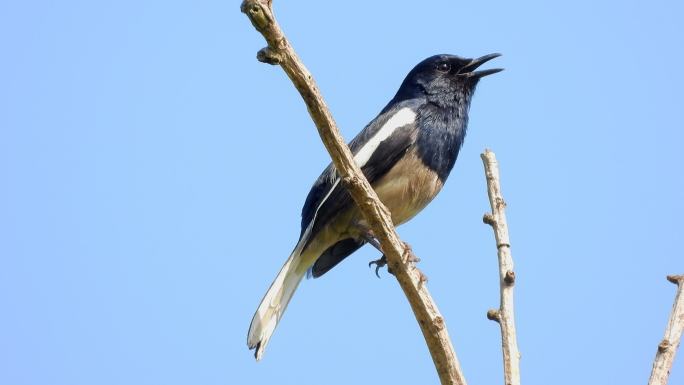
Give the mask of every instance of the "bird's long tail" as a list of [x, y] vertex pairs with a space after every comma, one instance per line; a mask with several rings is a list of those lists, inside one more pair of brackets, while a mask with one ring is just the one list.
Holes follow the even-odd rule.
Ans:
[[247, 344], [250, 349], [255, 349], [255, 357], [257, 361], [261, 359], [267, 344], [293, 295], [302, 279], [306, 273], [306, 269], [299, 266], [301, 261], [300, 254], [300, 250], [296, 248], [285, 263], [262, 300], [251, 322], [248, 334]]

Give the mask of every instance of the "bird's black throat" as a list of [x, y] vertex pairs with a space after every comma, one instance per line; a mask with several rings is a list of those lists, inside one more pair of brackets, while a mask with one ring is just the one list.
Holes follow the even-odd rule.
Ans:
[[418, 124], [420, 128], [416, 144], [419, 157], [424, 164], [436, 173], [442, 182], [446, 180], [454, 165], [465, 138], [468, 121], [468, 111], [475, 85], [462, 88], [453, 93], [427, 96], [427, 103], [422, 104], [418, 111]]

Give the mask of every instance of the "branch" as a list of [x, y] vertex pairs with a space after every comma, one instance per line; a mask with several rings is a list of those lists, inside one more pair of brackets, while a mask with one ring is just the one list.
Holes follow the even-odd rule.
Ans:
[[494, 153], [486, 149], [481, 155], [483, 161], [487, 183], [488, 194], [492, 212], [484, 215], [483, 221], [492, 226], [495, 236], [498, 254], [500, 285], [500, 306], [498, 310], [489, 310], [487, 314], [488, 318], [499, 323], [501, 330], [505, 385], [520, 385], [520, 371], [519, 364], [520, 354], [518, 349], [514, 316], [513, 288], [515, 281], [514, 265], [510, 251], [510, 244], [505, 213], [506, 204], [502, 196], [499, 178], [498, 164]]
[[648, 385], [666, 385], [668, 381], [670, 370], [684, 330], [684, 275], [667, 276], [667, 280], [678, 285], [678, 289], [663, 340], [659, 344]]
[[279, 64], [302, 96], [312, 119], [338, 173], [370, 226], [373, 233], [380, 243], [382, 250], [388, 261], [388, 266], [393, 272], [410, 304], [425, 339], [442, 384], [466, 384], [448, 334], [445, 323], [426, 287], [424, 277], [414, 264], [415, 257], [408, 246], [400, 240], [396, 232], [388, 209], [383, 205], [355, 162], [352, 154], [342, 138], [313, 78], [294, 51], [279, 26], [272, 11], [272, 0], [244, 0], [240, 10], [247, 15], [255, 28], [264, 36], [268, 46], [260, 50], [257, 55], [258, 60], [272, 65]]

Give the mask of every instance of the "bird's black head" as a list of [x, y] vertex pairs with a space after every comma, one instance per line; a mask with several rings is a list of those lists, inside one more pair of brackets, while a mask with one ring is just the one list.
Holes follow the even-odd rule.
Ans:
[[397, 102], [408, 99], [426, 97], [429, 101], [441, 104], [450, 104], [462, 100], [465, 95], [468, 100], [478, 82], [482, 77], [502, 71], [500, 68], [476, 71], [477, 68], [486, 62], [501, 55], [494, 53], [474, 59], [464, 58], [453, 55], [443, 54], [430, 57], [422, 61], [411, 70], [403, 82], [393, 101]]

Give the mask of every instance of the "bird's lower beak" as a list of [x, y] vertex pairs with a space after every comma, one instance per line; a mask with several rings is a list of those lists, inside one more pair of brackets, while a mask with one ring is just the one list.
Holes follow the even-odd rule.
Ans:
[[498, 72], [503, 71], [503, 68], [497, 68], [478, 71], [473, 71], [483, 64], [497, 57], [502, 55], [498, 53], [492, 53], [472, 60], [459, 71], [459, 75], [465, 76], [469, 78], [474, 78], [478, 79]]

